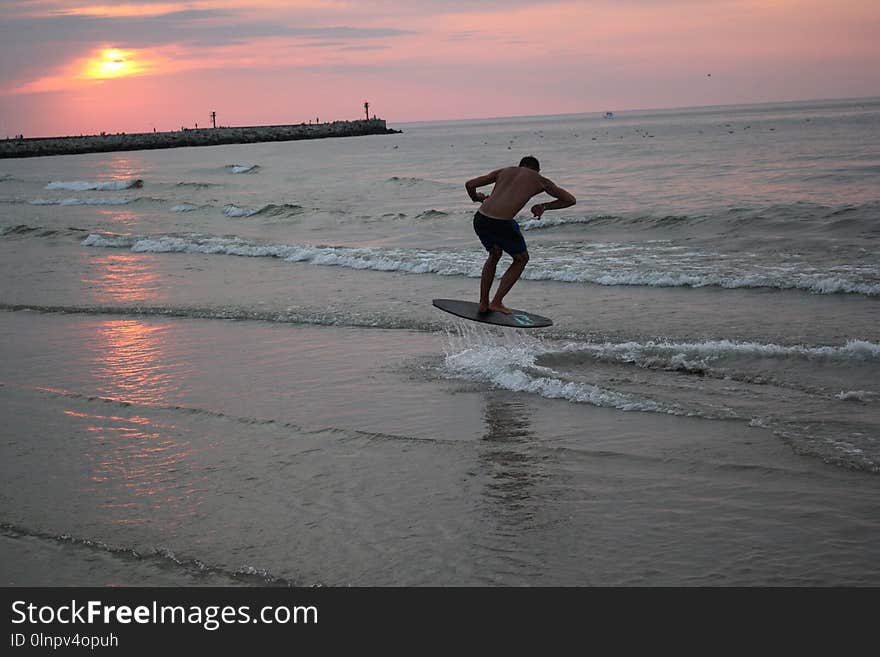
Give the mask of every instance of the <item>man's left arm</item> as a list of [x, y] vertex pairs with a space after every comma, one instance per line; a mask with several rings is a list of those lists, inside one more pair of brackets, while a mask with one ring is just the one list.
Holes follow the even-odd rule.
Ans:
[[570, 207], [576, 204], [576, 199], [571, 193], [555, 184], [550, 180], [542, 177], [541, 180], [543, 191], [557, 199], [549, 203], [540, 203], [532, 207], [531, 211], [535, 217], [540, 218], [546, 210], [552, 210]]

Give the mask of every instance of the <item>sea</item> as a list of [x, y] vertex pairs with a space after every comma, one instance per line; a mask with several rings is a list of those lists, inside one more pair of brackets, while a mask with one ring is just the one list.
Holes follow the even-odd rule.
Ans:
[[[392, 125], [400, 134], [317, 140], [0, 160], [0, 584], [20, 586], [878, 586], [880, 577], [880, 99], [856, 99], [433, 122]], [[505, 304], [553, 318], [553, 327], [533, 330], [499, 328], [460, 319], [432, 307], [433, 298], [477, 299], [484, 252], [470, 224], [476, 208], [463, 189], [466, 180], [518, 161], [536, 155], [546, 176], [576, 196], [577, 205], [535, 219], [525, 210], [518, 218], [532, 258]]]

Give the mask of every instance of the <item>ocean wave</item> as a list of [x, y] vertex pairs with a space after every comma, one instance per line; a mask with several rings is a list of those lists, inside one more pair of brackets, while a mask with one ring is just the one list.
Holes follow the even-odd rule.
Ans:
[[766, 288], [800, 290], [821, 294], [851, 293], [872, 296], [880, 295], [880, 283], [854, 281], [840, 276], [830, 276], [826, 274], [794, 273], [778, 275], [762, 274], [720, 274], [708, 272], [688, 273], [657, 271], [635, 271], [607, 272], [562, 270], [544, 267], [522, 275], [526, 279], [589, 283], [606, 286], [686, 287], [694, 288], [717, 287], [730, 289], [747, 288]]
[[178, 187], [183, 187], [195, 189], [205, 189], [223, 186], [216, 183], [196, 182], [179, 182], [175, 185]]
[[39, 227], [34, 227], [24, 224], [10, 224], [6, 225], [0, 225], [0, 236], [11, 235], [19, 235], [28, 233], [39, 229]]
[[[880, 360], [880, 344], [859, 340], [849, 340], [842, 346], [818, 346], [796, 345], [791, 346], [722, 340], [688, 343], [660, 342], [632, 342], [612, 343], [574, 342], [563, 340], [558, 341], [559, 348], [541, 360], [545, 365], [588, 367], [577, 355], [603, 363], [629, 365], [649, 370], [667, 371], [726, 381], [791, 390], [818, 398], [831, 399], [851, 399], [835, 395], [826, 386], [811, 384], [798, 375], [796, 366], [809, 367], [811, 372], [820, 372], [827, 368], [842, 373], [842, 368], [853, 374], [860, 368], [859, 376], [865, 376]], [[767, 359], [794, 361], [781, 367], [762, 362]], [[859, 401], [868, 401], [867, 396]]]
[[26, 202], [31, 205], [44, 206], [52, 205], [65, 206], [90, 205], [90, 206], [113, 205], [126, 205], [140, 199], [122, 198], [81, 198], [72, 197], [60, 199], [30, 199]]
[[13, 538], [26, 537], [62, 544], [72, 545], [84, 549], [109, 554], [122, 559], [140, 562], [154, 562], [162, 566], [170, 566], [199, 577], [220, 577], [231, 582], [239, 582], [262, 586], [277, 586], [292, 587], [297, 585], [284, 578], [275, 576], [266, 570], [247, 565], [234, 569], [208, 564], [198, 559], [181, 556], [168, 548], [160, 547], [141, 549], [111, 545], [99, 540], [74, 536], [68, 533], [53, 533], [29, 529], [6, 522], [0, 522], [0, 531]]
[[[58, 234], [60, 230], [37, 226], [32, 226], [24, 224], [15, 224], [13, 225], [0, 225], [0, 236], [4, 237], [9, 236], [35, 235], [39, 237], [49, 237]], [[78, 229], [69, 228], [68, 231], [77, 231]]]
[[445, 211], [433, 209], [429, 209], [422, 212], [416, 216], [416, 219], [434, 219], [448, 216], [449, 213]]
[[228, 204], [224, 206], [223, 213], [227, 216], [235, 218], [252, 216], [258, 212], [258, 210], [253, 208], [243, 208], [233, 204]]
[[392, 176], [385, 181], [388, 185], [394, 186], [400, 189], [412, 189], [416, 190], [421, 189], [428, 189], [435, 190], [439, 188], [458, 188], [458, 186], [450, 183], [446, 183], [434, 180], [411, 176]]
[[419, 183], [430, 182], [425, 179], [414, 177], [396, 176], [392, 176], [385, 182], [399, 184], [407, 186], [415, 185]]
[[544, 215], [541, 219], [533, 218], [523, 219], [518, 222], [522, 230], [537, 230], [561, 226], [576, 225], [598, 226], [619, 225], [636, 225], [642, 227], [674, 227], [684, 225], [690, 225], [707, 221], [709, 218], [705, 216], [669, 215], [651, 216], [626, 216], [601, 214], [593, 216], [574, 216]]
[[115, 180], [94, 182], [84, 181], [53, 181], [46, 185], [45, 189], [50, 190], [85, 191], [119, 191], [134, 188], [139, 188], [143, 187], [144, 183], [142, 179], [127, 179], [125, 180]]
[[[588, 283], [608, 286], [699, 287], [796, 289], [822, 294], [855, 293], [871, 296], [880, 295], [880, 282], [852, 280], [836, 272], [818, 272], [806, 265], [801, 272], [791, 266], [759, 273], [717, 272], [715, 260], [705, 257], [705, 263], [695, 263], [691, 253], [669, 249], [641, 258], [656, 263], [659, 257], [667, 258], [669, 271], [636, 269], [639, 259], [619, 254], [616, 245], [606, 245], [614, 252], [601, 258], [556, 254], [552, 249], [533, 258], [536, 264], [526, 269], [522, 278], [573, 283]], [[129, 248], [137, 252], [164, 252], [203, 253], [255, 257], [272, 257], [327, 266], [340, 266], [354, 269], [454, 276], [480, 277], [484, 255], [478, 251], [430, 251], [368, 247], [317, 246], [305, 244], [263, 244], [238, 238], [192, 235], [121, 236], [109, 234], [92, 234], [83, 242], [83, 246]], [[228, 216], [252, 216], [256, 214], [293, 214], [299, 206], [271, 205], [256, 210], [229, 206]], [[682, 272], [682, 258], [690, 262], [691, 272]], [[738, 267], [759, 268], [744, 261]], [[729, 262], [727, 267], [738, 266]]]
[[234, 218], [257, 216], [267, 216], [271, 217], [297, 214], [305, 210], [302, 206], [294, 204], [288, 204], [267, 204], [257, 208], [253, 208], [241, 207], [235, 204], [226, 204], [223, 211], [225, 215]]
[[733, 231], [771, 231], [784, 234], [789, 232], [800, 237], [806, 230], [821, 233], [844, 229], [876, 235], [879, 229], [876, 219], [880, 210], [880, 201], [870, 201], [863, 204], [831, 206], [802, 202], [758, 208], [736, 207], [703, 214], [681, 215], [674, 214], [662, 215], [623, 215], [607, 214], [585, 215], [546, 215], [540, 219], [528, 218], [519, 221], [522, 230], [539, 230], [565, 226], [582, 226], [586, 228], [619, 227], [671, 229], [690, 228], [700, 225], [707, 231], [726, 233]]
[[600, 360], [641, 364], [656, 364], [661, 357], [663, 362], [673, 366], [684, 357], [703, 359], [703, 363], [728, 356], [744, 356], [768, 358], [782, 358], [791, 357], [845, 361], [880, 361], [880, 344], [868, 341], [852, 339], [847, 341], [843, 346], [813, 346], [797, 345], [787, 346], [770, 343], [743, 342], [728, 340], [713, 340], [689, 343], [654, 341], [645, 342], [603, 343], [598, 344], [578, 342], [566, 344], [560, 349], [564, 352], [586, 352]]
[[92, 403], [98, 403], [128, 409], [133, 407], [143, 409], [158, 410], [191, 415], [212, 417], [244, 425], [280, 426], [288, 435], [291, 431], [306, 435], [323, 435], [328, 434], [370, 440], [386, 440], [410, 442], [459, 442], [401, 434], [395, 434], [342, 427], [326, 426], [321, 427], [311, 426], [307, 427], [291, 422], [270, 418], [234, 415], [206, 408], [130, 400], [125, 398], [100, 396], [82, 393], [64, 389], [25, 385], [0, 382], [0, 388], [16, 389], [56, 398], [74, 399]]
[[[440, 373], [447, 378], [485, 384], [499, 389], [624, 411], [648, 412], [707, 420], [740, 422], [747, 426], [769, 430], [786, 440], [796, 451], [821, 458], [827, 462], [871, 472], [879, 470], [872, 438], [849, 427], [844, 429], [801, 423], [801, 406], [787, 408], [773, 404], [772, 414], [768, 414], [768, 401], [751, 388], [740, 390], [725, 377], [711, 385], [703, 381], [683, 385], [678, 380], [653, 376], [638, 383], [638, 392], [611, 389], [618, 381], [624, 386], [633, 386], [632, 377], [577, 363], [560, 344], [517, 334], [498, 337], [462, 322], [457, 333], [447, 332], [447, 345]], [[816, 396], [816, 404], [834, 404], [836, 400], [867, 402], [876, 400], [876, 393], [854, 389], [834, 396], [825, 392]], [[875, 352], [880, 345], [852, 341], [842, 348], [834, 348], [833, 354]], [[701, 350], [717, 350], [719, 345], [695, 343], [689, 346]], [[698, 386], [706, 395], [692, 395], [693, 386]], [[609, 345], [586, 345], [586, 348], [607, 348]], [[817, 347], [818, 353], [828, 354], [828, 348]], [[611, 345], [615, 350], [628, 345]], [[573, 372], [565, 369], [575, 364]], [[778, 345], [761, 345], [775, 349]]]
[[323, 308], [287, 308], [283, 310], [267, 310], [244, 306], [140, 306], [11, 304], [0, 303], [0, 311], [75, 314], [102, 316], [110, 315], [146, 317], [198, 319], [229, 321], [254, 321], [290, 324], [360, 328], [399, 329], [414, 331], [442, 331], [446, 326], [446, 320], [439, 318], [435, 321], [427, 321], [406, 315], [394, 313], [330, 310]]
[[547, 348], [538, 342], [519, 344], [479, 344], [454, 352], [446, 354], [443, 372], [449, 378], [485, 383], [506, 390], [536, 394], [549, 399], [562, 399], [572, 402], [627, 411], [655, 412], [677, 415], [689, 415], [687, 411], [679, 407], [589, 384], [563, 380], [554, 374], [552, 370], [536, 365], [539, 354], [546, 353]]
[[708, 218], [700, 216], [695, 217], [676, 215], [650, 216], [639, 216], [629, 217], [613, 215], [579, 216], [550, 216], [546, 215], [539, 219], [531, 218], [518, 221], [522, 230], [537, 230], [568, 225], [578, 225], [601, 226], [619, 224], [648, 226], [653, 227], [668, 227], [705, 222]]
[[170, 212], [181, 213], [185, 213], [205, 209], [213, 207], [208, 204], [201, 205], [197, 205], [187, 202], [175, 205], [170, 208]]
[[231, 164], [224, 167], [226, 171], [232, 174], [250, 174], [255, 173], [259, 171], [261, 167], [255, 164], [253, 165]]
[[860, 390], [852, 390], [848, 391], [842, 391], [835, 395], [836, 398], [845, 401], [856, 401], [866, 403], [871, 402], [877, 399], [878, 394], [875, 392]]
[[6, 197], [0, 199], [0, 203], [7, 204], [25, 204], [35, 206], [111, 206], [128, 205], [143, 202], [165, 203], [164, 199], [149, 197], [76, 197], [54, 198], [14, 198]]
[[540, 219], [532, 218], [518, 221], [521, 230], [527, 231], [544, 229], [563, 225], [576, 224], [595, 224], [606, 217], [575, 217], [553, 216], [547, 216]]

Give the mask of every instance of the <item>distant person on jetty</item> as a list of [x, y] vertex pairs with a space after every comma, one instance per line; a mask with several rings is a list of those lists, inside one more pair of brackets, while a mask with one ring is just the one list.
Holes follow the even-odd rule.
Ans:
[[[532, 156], [525, 156], [517, 167], [506, 167], [467, 181], [465, 186], [468, 194], [474, 202], [482, 202], [474, 217], [473, 228], [488, 253], [481, 275], [479, 312], [495, 311], [509, 314], [513, 312], [503, 305], [503, 299], [520, 277], [529, 259], [527, 247], [515, 217], [533, 196], [545, 192], [557, 200], [547, 203], [535, 204], [530, 211], [539, 220], [545, 211], [570, 207], [576, 203], [575, 196], [539, 174], [540, 168], [538, 160]], [[489, 302], [489, 294], [502, 252], [506, 252], [513, 258], [513, 262], [503, 276], [493, 299]], [[476, 188], [495, 183], [490, 195], [478, 192]]]

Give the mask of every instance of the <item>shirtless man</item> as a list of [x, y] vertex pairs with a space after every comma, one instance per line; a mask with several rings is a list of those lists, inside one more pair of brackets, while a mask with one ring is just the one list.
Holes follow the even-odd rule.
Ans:
[[[465, 186], [468, 194], [474, 202], [482, 202], [474, 217], [473, 226], [481, 242], [488, 252], [488, 257], [484, 265], [481, 278], [479, 312], [496, 311], [511, 315], [511, 310], [503, 305], [503, 299], [519, 278], [529, 259], [526, 245], [518, 224], [514, 218], [534, 195], [544, 192], [557, 199], [553, 202], [536, 204], [530, 209], [534, 216], [539, 219], [546, 210], [567, 208], [575, 204], [576, 200], [573, 195], [539, 174], [540, 167], [537, 159], [531, 156], [522, 158], [519, 166], [502, 168], [468, 181]], [[489, 301], [490, 290], [502, 252], [506, 252], [513, 258], [513, 262], [502, 277], [493, 299]], [[495, 183], [490, 196], [477, 192], [477, 188]]]

